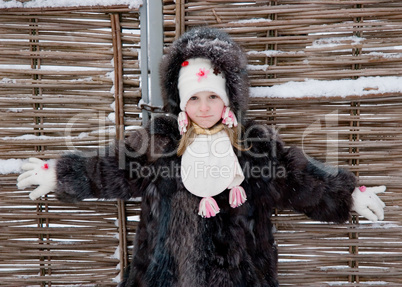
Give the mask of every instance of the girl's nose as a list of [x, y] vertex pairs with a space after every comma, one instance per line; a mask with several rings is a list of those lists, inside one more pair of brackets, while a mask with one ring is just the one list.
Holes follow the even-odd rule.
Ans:
[[202, 101], [200, 104], [200, 111], [208, 111], [209, 109], [209, 105], [206, 101]]

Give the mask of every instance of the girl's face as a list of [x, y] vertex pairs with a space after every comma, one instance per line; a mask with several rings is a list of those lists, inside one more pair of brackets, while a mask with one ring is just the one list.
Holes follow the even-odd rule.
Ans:
[[203, 91], [195, 94], [189, 99], [186, 105], [186, 111], [189, 118], [198, 125], [203, 128], [209, 128], [215, 125], [221, 118], [224, 107], [224, 103], [220, 97], [214, 92]]

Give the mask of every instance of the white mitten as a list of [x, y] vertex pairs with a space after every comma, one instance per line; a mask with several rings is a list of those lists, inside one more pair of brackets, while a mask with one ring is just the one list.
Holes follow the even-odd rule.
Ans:
[[55, 163], [52, 161], [46, 162], [41, 160], [37, 158], [29, 158], [29, 163], [24, 164], [21, 168], [27, 171], [20, 175], [17, 179], [17, 186], [19, 189], [23, 189], [32, 185], [38, 185], [38, 187], [32, 191], [29, 195], [30, 199], [34, 200], [56, 189], [57, 182], [56, 173]]
[[352, 194], [353, 201], [353, 205], [352, 209], [358, 213], [359, 215], [363, 216], [369, 220], [373, 221], [384, 220], [384, 209], [385, 205], [383, 201], [376, 195], [379, 193], [384, 193], [387, 187], [383, 186], [369, 187], [362, 186], [355, 189]]

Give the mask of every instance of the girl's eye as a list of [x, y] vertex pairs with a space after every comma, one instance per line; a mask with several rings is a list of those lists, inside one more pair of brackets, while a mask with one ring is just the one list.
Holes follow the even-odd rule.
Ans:
[[192, 98], [191, 96], [189, 100], [193, 100], [192, 101], [199, 99], [195, 96], [192, 96]]
[[211, 100], [212, 99], [216, 99], [220, 97], [216, 95], [215, 95], [210, 95]]

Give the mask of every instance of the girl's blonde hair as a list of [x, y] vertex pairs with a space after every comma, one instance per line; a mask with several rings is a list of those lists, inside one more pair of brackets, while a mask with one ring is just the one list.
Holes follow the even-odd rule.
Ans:
[[[226, 125], [222, 124], [220, 120], [214, 127], [218, 125], [222, 125], [223, 126], [223, 130], [225, 130], [228, 135], [231, 142], [232, 146], [238, 150], [239, 150], [243, 151], [247, 149], [242, 146], [242, 141], [240, 138], [241, 132], [243, 128], [239, 122], [238, 127], [234, 127], [230, 128]], [[182, 156], [184, 153], [186, 149], [193, 141], [196, 135], [195, 128], [190, 118], [188, 118], [188, 130], [181, 137], [177, 151], [177, 156]]]

